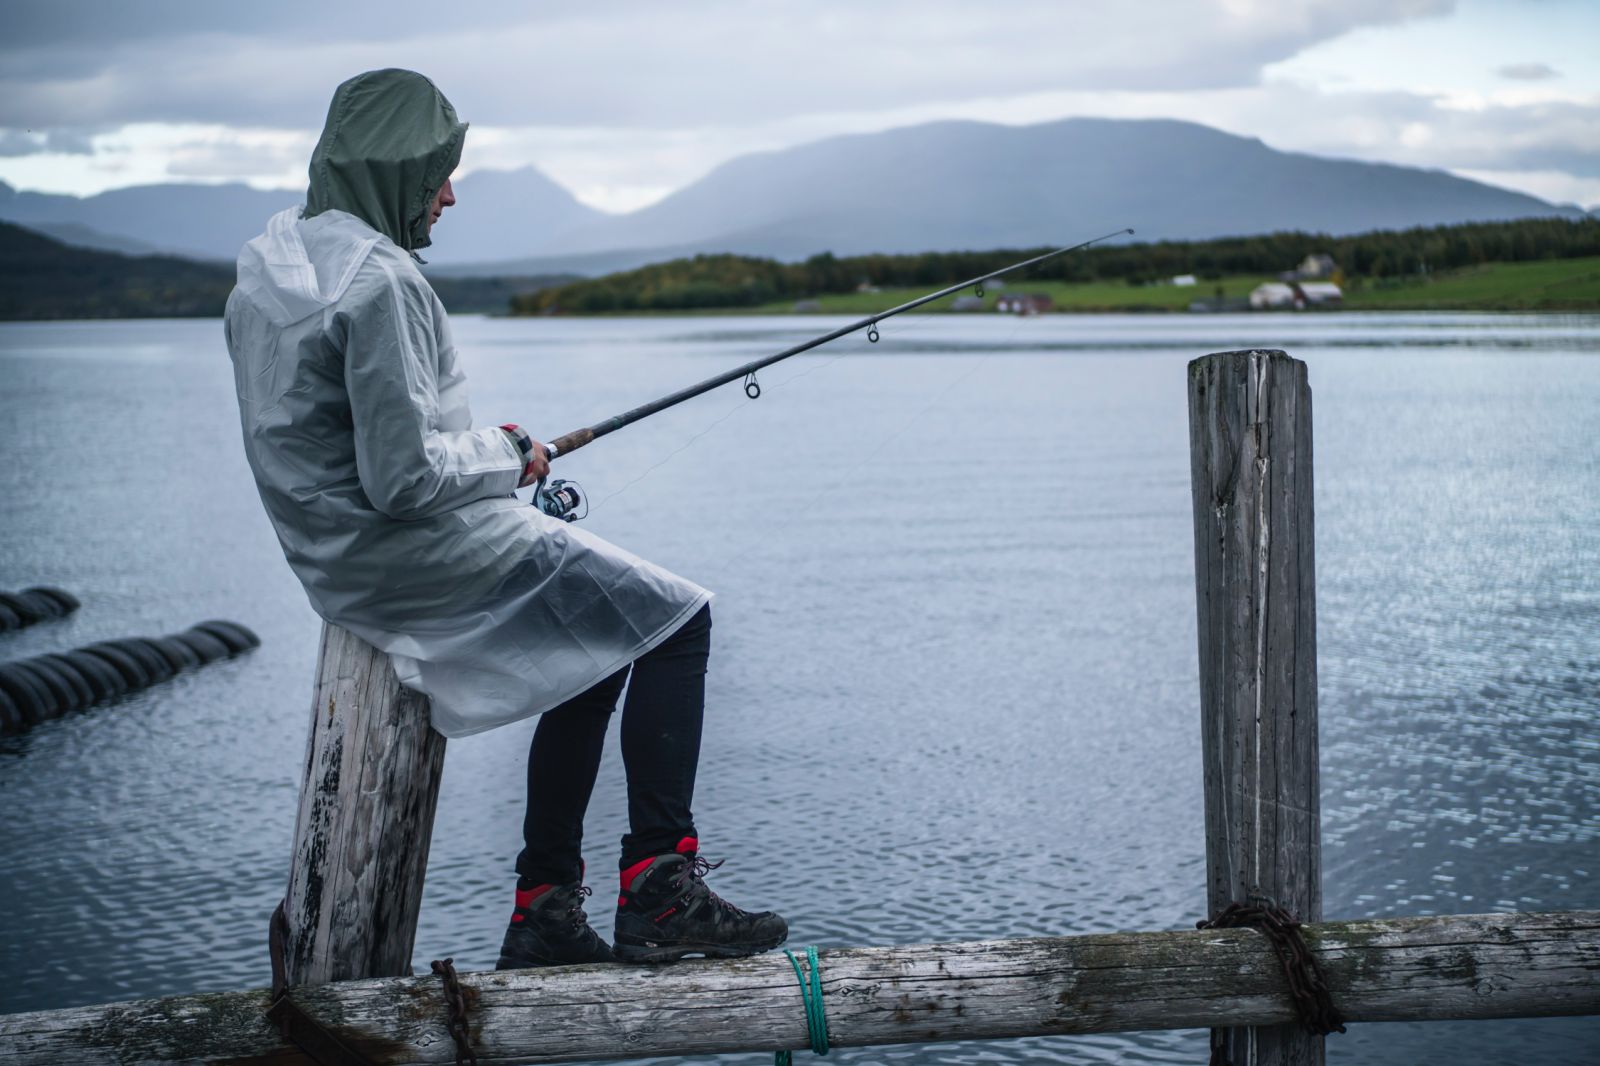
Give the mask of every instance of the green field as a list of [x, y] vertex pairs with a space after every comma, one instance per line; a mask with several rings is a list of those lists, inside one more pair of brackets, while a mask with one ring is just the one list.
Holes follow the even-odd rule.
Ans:
[[1390, 282], [1368, 282], [1357, 287], [1346, 287], [1346, 308], [1365, 310], [1600, 310], [1600, 256], [1515, 263], [1495, 263], [1434, 275], [1427, 279], [1407, 279]]
[[[1497, 263], [1419, 278], [1356, 282], [1345, 286], [1345, 310], [1600, 310], [1600, 256], [1515, 263]], [[1016, 281], [1008, 283], [1005, 292], [1049, 294], [1058, 312], [1136, 312], [1185, 311], [1193, 301], [1214, 299], [1220, 286], [1226, 300], [1244, 299], [1256, 285], [1277, 279], [1259, 276], [1234, 276], [1183, 287], [1168, 285], [1131, 286], [1121, 282], [1071, 283]], [[924, 295], [922, 290], [892, 288], [878, 292], [825, 295], [816, 300], [820, 313], [866, 315]], [[768, 313], [791, 313], [796, 301], [784, 299], [753, 310]], [[949, 311], [954, 297], [929, 304], [923, 311]], [[985, 308], [992, 311], [998, 294], [991, 289], [984, 294]]]
[[[1257, 284], [1275, 279], [1251, 276], [1237, 276], [1186, 286], [1158, 285], [1134, 286], [1118, 281], [1073, 284], [1051, 281], [1008, 281], [1003, 292], [1011, 294], [1046, 294], [1053, 300], [1055, 310], [1080, 312], [1101, 311], [1184, 311], [1193, 301], [1213, 298], [1219, 286], [1228, 299], [1244, 299]], [[927, 290], [887, 288], [875, 293], [855, 293], [826, 295], [817, 299], [820, 313], [866, 315], [923, 296]], [[791, 312], [796, 301], [786, 300], [771, 303], [757, 309], [762, 312]], [[918, 310], [949, 311], [954, 297], [949, 297]], [[992, 311], [999, 294], [990, 286], [984, 293], [985, 308]]]

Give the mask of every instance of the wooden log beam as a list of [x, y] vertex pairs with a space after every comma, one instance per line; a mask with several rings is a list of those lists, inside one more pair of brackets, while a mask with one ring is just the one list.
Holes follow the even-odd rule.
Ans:
[[[1264, 936], [1249, 928], [1007, 940], [937, 945], [822, 950], [820, 954], [829, 1039], [836, 1047], [1181, 1028], [1287, 1025], [1295, 1019], [1279, 964]], [[658, 968], [609, 965], [461, 975], [479, 1062], [547, 1062], [805, 1048], [807, 1041], [799, 988], [786, 958], [776, 953], [738, 961], [690, 961]], [[1327, 966], [1335, 1001], [1350, 1022], [1600, 1014], [1600, 911], [1541, 914], [1502, 914], [1333, 922], [1307, 927], [1307, 940]], [[263, 1018], [268, 994], [258, 990], [0, 1016], [0, 1063], [202, 1062], [303, 1063]], [[451, 1063], [454, 1059], [440, 980], [428, 975], [300, 987], [291, 993], [303, 1008], [376, 1063]]]
[[290, 984], [311, 984], [360, 978], [409, 975], [446, 742], [430, 725], [427, 698], [401, 688], [388, 656], [339, 626], [324, 624], [285, 912], [290, 928], [284, 961]]
[[[1321, 885], [1311, 419], [1311, 396], [1305, 364], [1273, 349], [1211, 354], [1190, 363], [1188, 381], [1198, 623], [1209, 917], [1215, 918], [1230, 904], [1263, 894], [1308, 923], [1321, 919]], [[1221, 1033], [1229, 1060], [1244, 1066], [1322, 1066], [1323, 1038], [1292, 1026]]]

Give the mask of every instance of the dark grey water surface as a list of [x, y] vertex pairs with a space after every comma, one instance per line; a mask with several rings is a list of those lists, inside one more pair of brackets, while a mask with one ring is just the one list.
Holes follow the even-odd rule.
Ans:
[[[859, 945], [1186, 926], [1203, 913], [1203, 848], [1184, 362], [1209, 350], [1280, 346], [1308, 362], [1314, 391], [1327, 917], [1600, 907], [1600, 316], [1346, 315], [1317, 316], [913, 318], [765, 371], [759, 402], [731, 387], [601, 442], [559, 465], [598, 501], [589, 527], [719, 592], [698, 812], [719, 893], [787, 913], [795, 944]], [[5, 743], [0, 758], [0, 1012], [264, 985], [266, 918], [284, 887], [319, 624], [279, 554], [244, 463], [217, 321], [0, 325], [0, 588], [56, 583], [83, 598], [77, 616], [0, 639], [4, 659], [226, 617], [257, 629], [262, 649]], [[682, 319], [577, 321], [460, 319], [456, 330], [481, 421], [520, 421], [552, 436], [823, 329], [823, 319]], [[416, 957], [491, 967], [509, 906], [529, 722], [450, 744]], [[1328, 1043], [1332, 1063], [1600, 1062], [1600, 1019], [1356, 1026]], [[842, 1062], [1203, 1062], [1203, 1034], [1192, 1032], [837, 1051]], [[611, 752], [587, 822], [598, 926], [609, 934], [607, 871], [624, 819], [623, 777]]]

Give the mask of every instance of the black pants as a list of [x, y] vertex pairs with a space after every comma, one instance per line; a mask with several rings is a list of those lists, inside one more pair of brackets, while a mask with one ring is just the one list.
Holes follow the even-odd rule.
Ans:
[[525, 846], [515, 863], [520, 877], [531, 882], [561, 884], [581, 879], [583, 820], [598, 771], [609, 720], [631, 671], [622, 718], [621, 746], [627, 778], [630, 832], [623, 837], [620, 869], [653, 855], [671, 851], [684, 836], [695, 836], [691, 807], [702, 732], [706, 667], [709, 651], [711, 620], [708, 604], [663, 642], [630, 665], [541, 716], [530, 749], [528, 767], [528, 804], [524, 825]]

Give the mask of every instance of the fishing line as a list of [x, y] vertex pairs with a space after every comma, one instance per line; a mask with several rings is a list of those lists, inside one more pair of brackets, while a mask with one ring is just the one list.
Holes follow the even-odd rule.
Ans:
[[[1022, 326], [1020, 314], [1014, 320], [1000, 343], [986, 347], [973, 359], [971, 366], [956, 375], [942, 387], [936, 395], [915, 412], [900, 426], [883, 438], [844, 472], [838, 480], [848, 481], [881, 455], [896, 440], [907, 432], [937, 407], [950, 393], [970, 379], [997, 353], [1008, 348]], [[726, 565], [732, 566], [745, 560], [758, 546], [773, 542], [772, 533], [792, 521], [792, 516], [786, 515], [771, 522], [762, 536], [749, 538], [743, 551], [726, 558]], [[830, 482], [794, 513], [801, 514], [809, 513], [838, 490], [837, 482]]]
[[683, 442], [677, 447], [632, 479], [590, 506], [590, 513], [598, 512], [608, 502], [640, 483], [656, 471], [668, 464], [671, 460], [740, 411], [745, 409], [754, 401], [742, 397], [722, 415]]
[[[881, 339], [880, 323], [971, 288], [980, 296], [985, 285], [1009, 274], [1028, 270], [1042, 263], [1115, 237], [1134, 233], [1131, 228], [1101, 235], [1068, 247], [1059, 248], [943, 288], [857, 320], [779, 352], [754, 360], [592, 425], [558, 436], [544, 445], [549, 459], [554, 460], [631, 424], [741, 378], [746, 396], [752, 401], [762, 395], [757, 371], [865, 328], [867, 341], [876, 345]], [[535, 487], [533, 503], [548, 515], [575, 521], [586, 496], [574, 482], [556, 479], [546, 487], [546, 477]], [[738, 405], [603, 500], [602, 504], [641, 481], [733, 415], [743, 404]], [[911, 424], [887, 438], [891, 441]]]
[[[846, 479], [865, 468], [896, 440], [907, 432], [938, 405], [950, 392], [968, 380], [997, 352], [1010, 346], [1021, 326], [1021, 316], [1017, 315], [1000, 343], [985, 349], [965, 372], [952, 380], [934, 397], [901, 426], [882, 439], [872, 450], [846, 470]], [[753, 402], [747, 392], [747, 398], [739, 400], [730, 409], [631, 480], [588, 507], [591, 514], [644, 480]], [[913, 319], [908, 315], [904, 321], [896, 320], [891, 331], [883, 321], [876, 325], [881, 338], [868, 344], [881, 344], [892, 340], [916, 343], [915, 335], [930, 336], [933, 329], [912, 329]], [[861, 348], [843, 350], [779, 381], [772, 387], [782, 390], [800, 379], [827, 367], [849, 355], [861, 355]], [[822, 501], [833, 489], [825, 488], [812, 500], [801, 508], [802, 512], [809, 510]], [[932, 318], [932, 314], [924, 314], [919, 319]]]
[[748, 395], [753, 399], [760, 394], [754, 378], [757, 372], [779, 362], [864, 329], [870, 342], [879, 340], [879, 323], [970, 288], [979, 289], [998, 278], [1034, 267], [1042, 263], [1118, 236], [1133, 234], [1130, 228], [1115, 231], [1066, 247], [1055, 249], [943, 288], [857, 320], [791, 347], [728, 370], [592, 425], [574, 430], [547, 442], [546, 449], [550, 460], [566, 455], [618, 430], [743, 377]]
[[[878, 442], [872, 449], [846, 471], [846, 478], [858, 472], [879, 456], [889, 445], [902, 436], [934, 409], [956, 388], [974, 376], [1004, 345], [985, 348], [973, 361], [969, 368], [952, 379], [930, 400], [915, 412], [905, 423]], [[829, 486], [802, 509], [808, 511], [835, 489]], [[1009, 343], [1021, 323], [1013, 322], [1011, 335], [1005, 339]]]
[[[593, 513], [615, 498], [640, 483], [739, 412], [750, 407], [756, 397], [747, 396], [738, 400], [727, 411], [635, 477], [590, 506], [588, 513]], [[796, 381], [826, 367], [855, 352], [843, 350], [838, 354], [814, 364], [777, 382], [773, 387], [781, 391]]]

